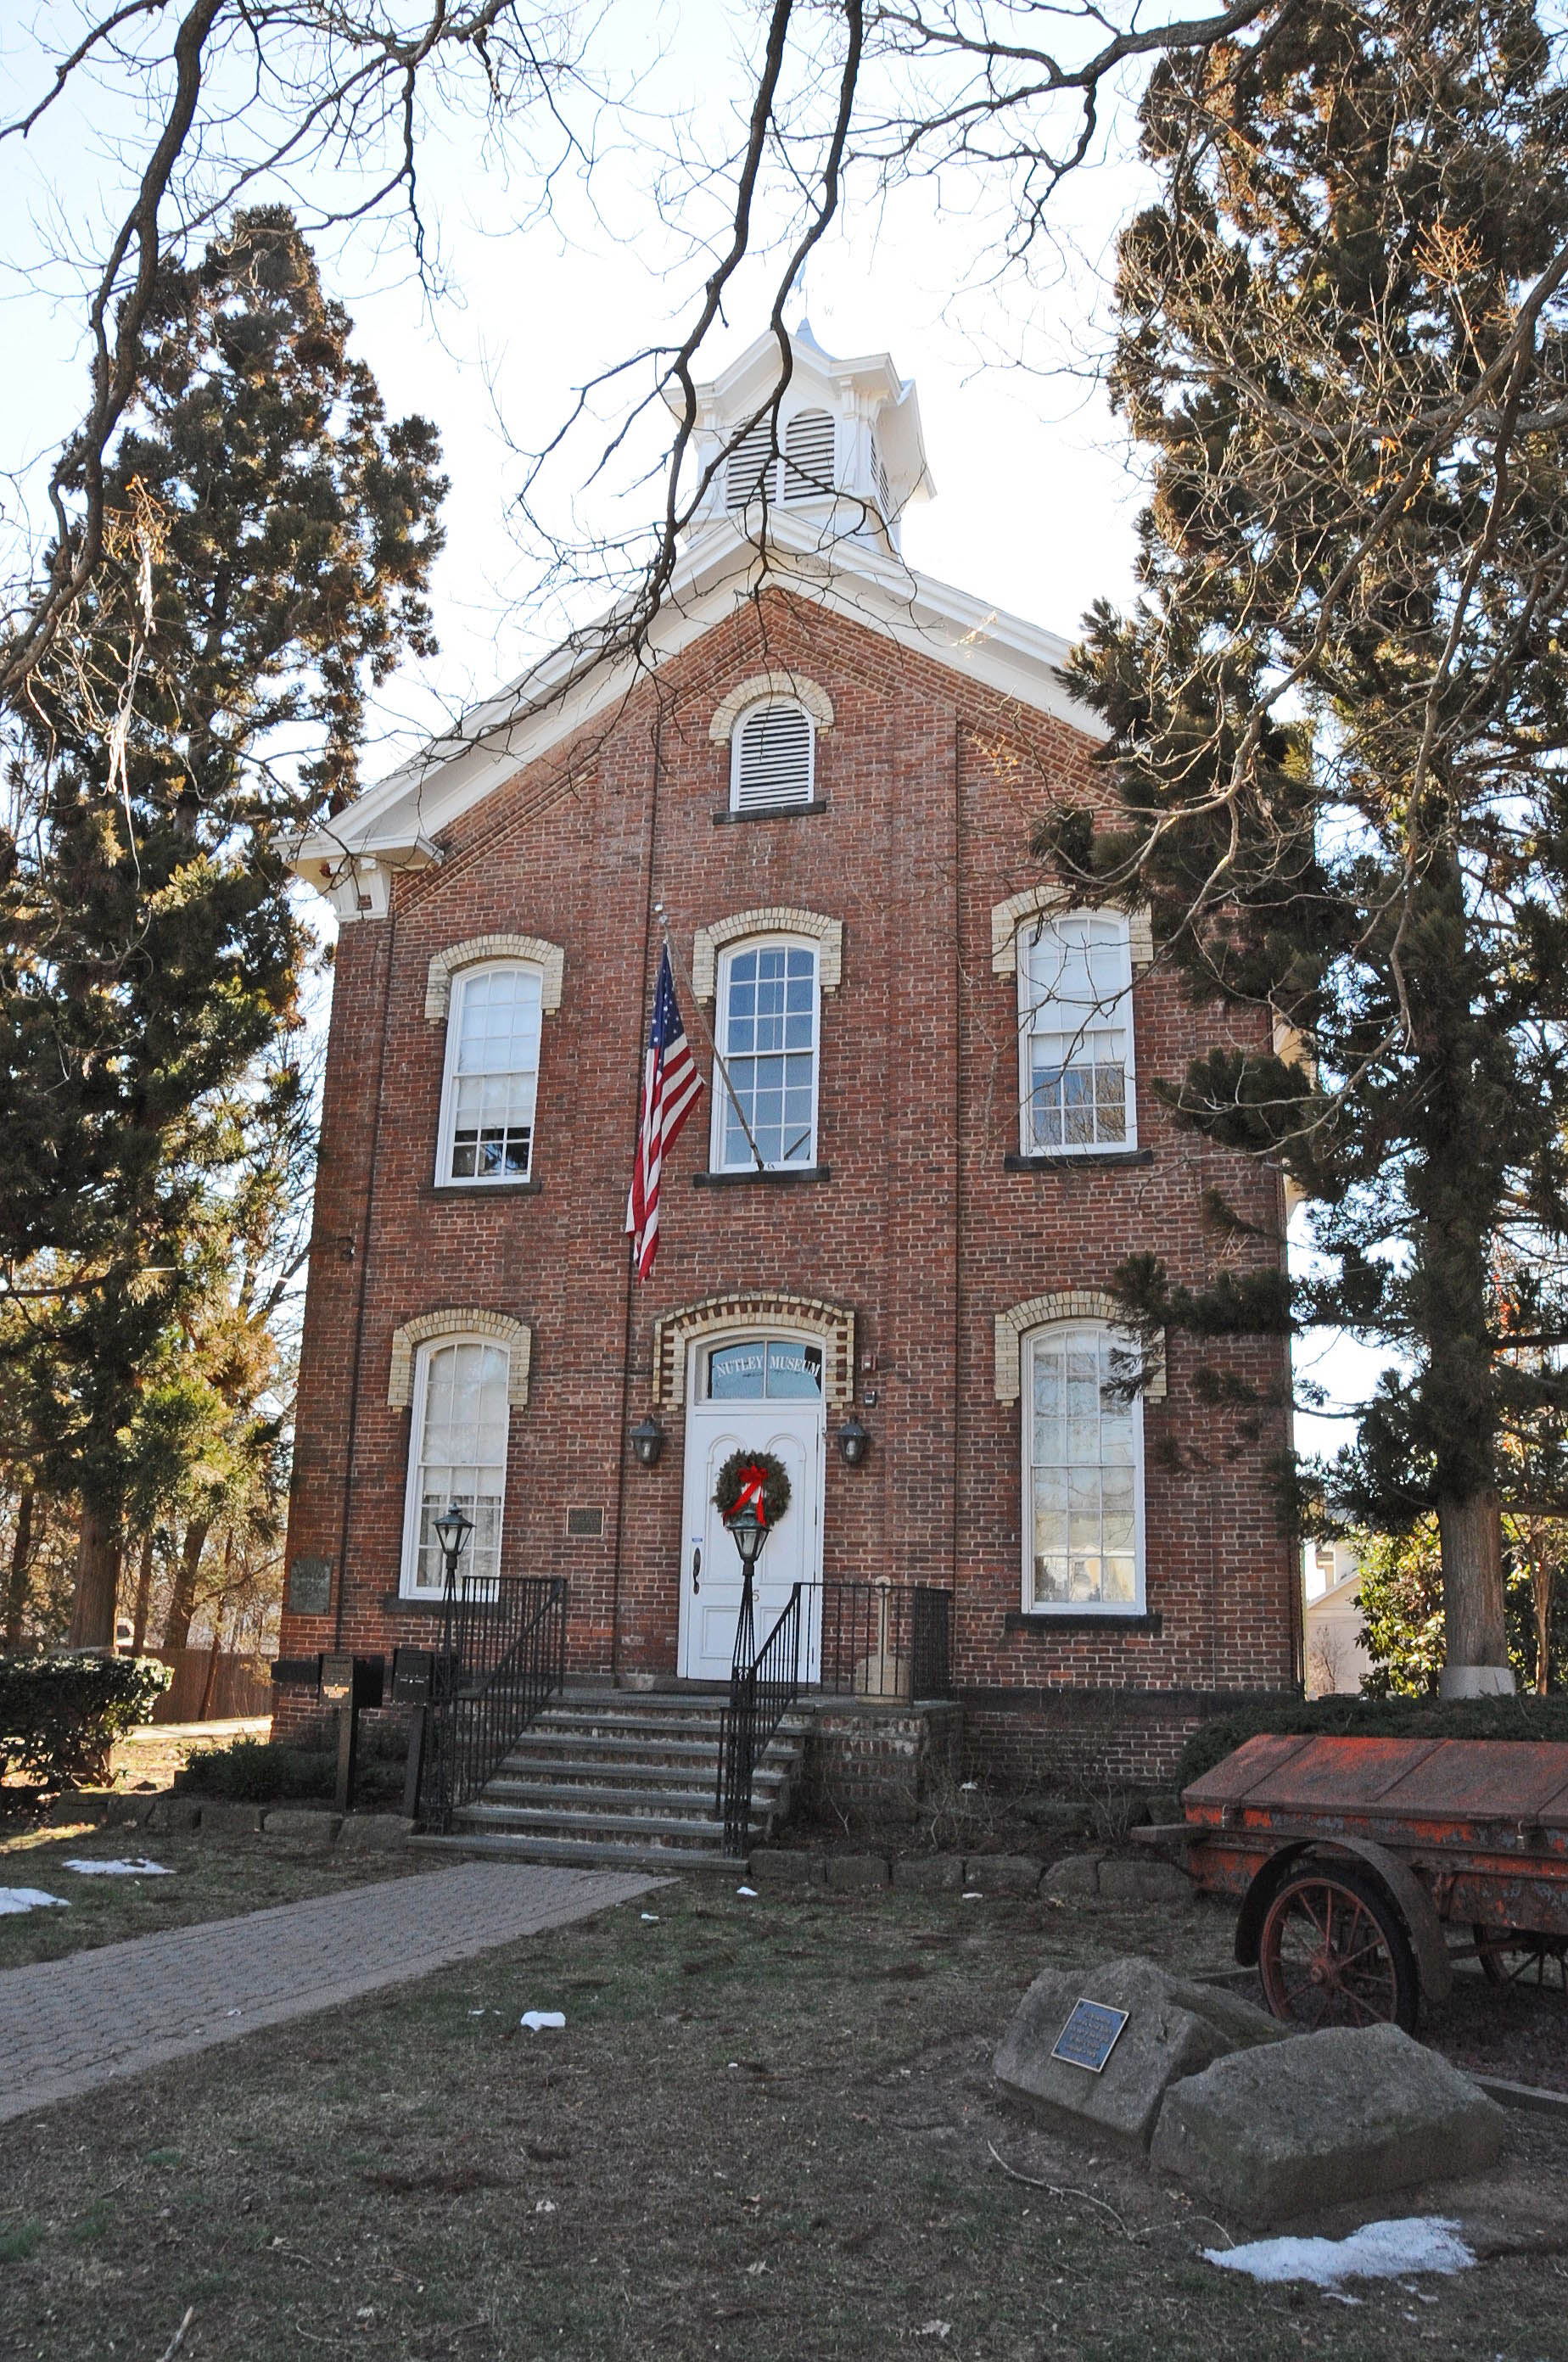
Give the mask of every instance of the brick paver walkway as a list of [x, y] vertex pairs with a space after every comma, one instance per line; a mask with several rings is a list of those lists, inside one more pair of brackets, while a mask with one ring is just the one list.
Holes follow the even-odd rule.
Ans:
[[172, 1930], [0, 1973], [0, 2121], [273, 2024], [329, 2008], [379, 1988], [416, 1979], [517, 1937], [578, 1920], [646, 1892], [659, 1881], [622, 1873], [492, 1862], [473, 1863]]

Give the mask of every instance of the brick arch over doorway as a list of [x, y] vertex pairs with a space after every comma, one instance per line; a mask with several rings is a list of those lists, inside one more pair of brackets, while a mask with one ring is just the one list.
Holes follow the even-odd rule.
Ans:
[[687, 1349], [694, 1341], [735, 1328], [776, 1326], [819, 1336], [824, 1346], [824, 1401], [830, 1409], [852, 1405], [855, 1388], [855, 1313], [853, 1308], [790, 1294], [734, 1293], [712, 1297], [660, 1317], [654, 1324], [654, 1398], [657, 1406], [681, 1407], [685, 1398]]

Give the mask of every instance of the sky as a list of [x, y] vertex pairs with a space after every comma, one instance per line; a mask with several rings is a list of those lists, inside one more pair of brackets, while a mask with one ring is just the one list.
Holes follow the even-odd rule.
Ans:
[[[451, 484], [433, 598], [439, 657], [400, 672], [376, 700], [364, 776], [388, 771], [455, 710], [487, 693], [602, 602], [581, 579], [543, 588], [537, 541], [521, 528], [516, 504], [530, 455], [557, 436], [580, 387], [647, 346], [670, 343], [690, 317], [704, 267], [685, 231], [717, 225], [700, 197], [678, 208], [669, 197], [668, 121], [679, 114], [684, 151], [723, 144], [745, 78], [754, 18], [709, 0], [671, 7], [618, 4], [609, 75], [630, 105], [598, 127], [602, 146], [587, 192], [569, 169], [558, 178], [552, 212], [540, 218], [527, 158], [496, 149], [471, 116], [433, 120], [420, 159], [420, 193], [440, 295], [420, 285], [402, 239], [363, 232], [320, 241], [325, 277], [356, 321], [355, 349], [373, 367], [392, 416], [420, 410], [439, 425]], [[886, 351], [917, 387], [936, 498], [906, 515], [903, 551], [912, 567], [1071, 637], [1092, 600], [1130, 598], [1139, 490], [1135, 460], [1095, 378], [1106, 344], [1103, 292], [1115, 234], [1140, 194], [1127, 110], [1112, 112], [1096, 166], [1065, 184], [1032, 280], [995, 284], [996, 226], [970, 188], [950, 177], [914, 184], [875, 206], [858, 191], [811, 261], [801, 300], [818, 342], [838, 357]], [[0, 372], [0, 513], [12, 530], [39, 488], [38, 460], [81, 409], [85, 379], [79, 278], [60, 255], [94, 247], [124, 173], [125, 101], [103, 87], [50, 117], [28, 143], [0, 147], [0, 196], [12, 229], [0, 275], [0, 334], [27, 365]], [[563, 539], [614, 531], [652, 517], [663, 500], [651, 434], [634, 434], [616, 487], [585, 480], [625, 397], [619, 385], [598, 405], [604, 427], [577, 435], [538, 489], [544, 522]], [[712, 375], [766, 326], [772, 270], [743, 272], [703, 373]], [[6, 115], [39, 87], [39, 59], [17, 21], [0, 36]], [[1302, 1362], [1337, 1388], [1366, 1382], [1367, 1358], [1312, 1339]], [[1304, 1420], [1297, 1432], [1305, 1447], [1332, 1450], [1349, 1432], [1341, 1423]], [[349, 193], [319, 174], [282, 193], [301, 205]]]

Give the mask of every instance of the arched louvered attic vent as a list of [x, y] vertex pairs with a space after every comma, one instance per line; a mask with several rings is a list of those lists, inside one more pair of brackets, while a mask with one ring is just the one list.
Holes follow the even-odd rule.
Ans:
[[825, 410], [815, 409], [798, 412], [789, 422], [785, 436], [784, 500], [789, 504], [832, 497], [835, 488], [834, 473], [835, 438], [834, 418]]
[[814, 734], [811, 718], [799, 704], [785, 702], [754, 706], [737, 723], [732, 740], [731, 811], [740, 812], [803, 805], [812, 801]]
[[742, 511], [754, 501], [778, 499], [778, 461], [774, 450], [776, 422], [771, 410], [747, 430], [732, 449], [725, 463], [725, 504], [727, 511]]

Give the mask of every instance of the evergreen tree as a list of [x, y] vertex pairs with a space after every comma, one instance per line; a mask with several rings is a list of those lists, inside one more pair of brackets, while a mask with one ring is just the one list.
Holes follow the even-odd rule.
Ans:
[[1270, 1268], [1184, 1295], [1152, 1258], [1127, 1267], [1121, 1284], [1134, 1316], [1215, 1333], [1325, 1321], [1384, 1343], [1397, 1356], [1330, 1480], [1340, 1516], [1396, 1533], [1436, 1513], [1450, 1665], [1507, 1667], [1500, 1501], [1508, 1437], [1562, 1415], [1568, 1390], [1553, 1364], [1568, 1319], [1556, 1264], [1567, 1232], [1568, 675], [1568, 485], [1562, 426], [1568, 387], [1568, 104], [1556, 56], [1527, 0], [1312, 0], [1275, 8], [1247, 41], [1159, 66], [1141, 110], [1144, 148], [1161, 190], [1120, 243], [1113, 394], [1152, 463], [1136, 611], [1095, 611], [1072, 678], [1106, 720], [1120, 812], [1108, 827], [1074, 813], [1042, 830], [1039, 848], [1088, 894], [1147, 896], [1162, 955], [1200, 1001], [1257, 1012], [1275, 1048], [1223, 1047], [1166, 1084], [1170, 1101], [1208, 1137], [1282, 1164], [1315, 1203], [1315, 1265], [1290, 1297]]
[[111, 1641], [124, 1508], [136, 1465], [138, 1407], [184, 1314], [211, 1290], [204, 1209], [216, 1177], [244, 1162], [236, 1127], [266, 1117], [235, 1087], [298, 1023], [297, 991], [309, 944], [291, 903], [287, 841], [352, 795], [367, 687], [432, 642], [423, 593], [440, 543], [437, 436], [419, 417], [388, 424], [371, 372], [348, 354], [349, 319], [323, 292], [311, 250], [282, 208], [243, 214], [193, 269], [164, 268], [140, 399], [109, 458], [106, 494], [108, 563], [95, 574], [10, 721], [13, 822], [0, 843], [0, 1253], [31, 1287], [28, 1360], [40, 1481], [82, 1504], [73, 1641], [100, 1647]]

